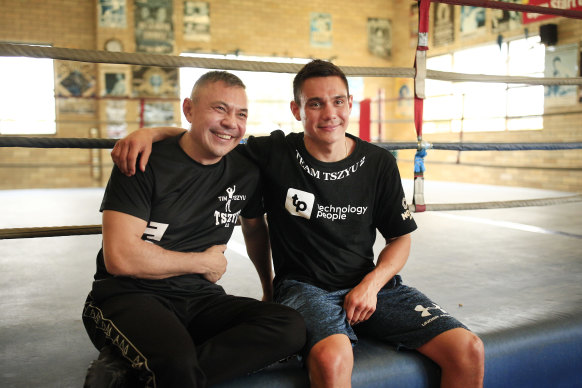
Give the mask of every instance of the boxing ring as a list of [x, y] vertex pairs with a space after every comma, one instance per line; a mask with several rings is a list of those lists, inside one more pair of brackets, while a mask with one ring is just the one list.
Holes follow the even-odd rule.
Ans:
[[[429, 1], [420, 0], [419, 43], [414, 68], [378, 68], [342, 67], [347, 76], [414, 78], [415, 82], [415, 113], [416, 143], [380, 143], [387, 150], [416, 150], [414, 179], [403, 181], [407, 198], [411, 198], [419, 230], [414, 233], [410, 259], [402, 273], [405, 282], [424, 291], [445, 309], [465, 323], [484, 340], [486, 354], [485, 387], [582, 387], [582, 216], [582, 194], [542, 190], [424, 181], [426, 151], [436, 152], [440, 150], [518, 152], [541, 149], [551, 151], [582, 149], [582, 142], [556, 143], [429, 143], [422, 135], [423, 84], [425, 79], [458, 80], [546, 85], [582, 85], [582, 78], [553, 78], [505, 77], [437, 72], [425, 68], [427, 44]], [[13, 219], [23, 220], [27, 209], [14, 210], [18, 200], [30, 201], [29, 210], [49, 224], [51, 217], [67, 212], [77, 212], [70, 225], [19, 227], [7, 223], [0, 230], [0, 259], [2, 264], [0, 305], [2, 309], [1, 330], [0, 385], [14, 387], [45, 386], [81, 386], [89, 362], [98, 356], [84, 332], [80, 318], [82, 302], [90, 286], [96, 254], [100, 246], [101, 226], [97, 223], [101, 189], [10, 191], [0, 194], [4, 215], [14, 212]], [[414, 352], [401, 351], [363, 339], [355, 349], [353, 387], [438, 387], [439, 370], [431, 361]], [[0, 55], [59, 59], [98, 63], [132, 64], [169, 67], [191, 67], [296, 73], [302, 65], [221, 60], [132, 53], [110, 53], [99, 51], [0, 44]], [[222, 282], [228, 292], [260, 298], [260, 284], [245, 256], [241, 233], [238, 227], [227, 251], [229, 269]], [[309, 384], [305, 371], [297, 361], [291, 360], [229, 383], [222, 387], [305, 387]], [[0, 147], [110, 149], [116, 139], [88, 139], [0, 137]], [[442, 3], [554, 13], [560, 16], [582, 18], [582, 13], [516, 4], [477, 0], [441, 0]], [[383, 244], [379, 239], [373, 250], [377, 255]], [[95, 221], [83, 226], [83, 220]]]

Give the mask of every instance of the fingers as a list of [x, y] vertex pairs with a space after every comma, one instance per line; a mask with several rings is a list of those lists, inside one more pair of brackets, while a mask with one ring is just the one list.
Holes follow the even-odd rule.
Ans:
[[[132, 146], [130, 144], [126, 153], [126, 155], [124, 159], [125, 166], [129, 175], [131, 175], [135, 174], [135, 168], [137, 160], [140, 154], [140, 150], [138, 147]], [[142, 168], [140, 163], [140, 167], [141, 171], [145, 171], [145, 163], [143, 168]]]
[[147, 164], [147, 160], [148, 161], [151, 154], [152, 147], [150, 146], [144, 149], [141, 155], [140, 162], [140, 170], [143, 172], [145, 172], [145, 168]]
[[368, 320], [374, 312], [376, 310], [372, 308], [356, 308], [352, 311], [351, 315], [346, 314], [348, 318], [348, 323], [351, 325], [355, 325]]
[[346, 317], [350, 325], [355, 325], [359, 323], [363, 322], [369, 319], [375, 311], [376, 307], [376, 302], [375, 298], [361, 296], [360, 298], [353, 293], [349, 293], [346, 297], [344, 301], [344, 309], [346, 313]]
[[122, 147], [121, 140], [119, 140], [115, 143], [114, 147], [111, 152], [111, 157], [114, 163], [119, 167], [119, 163], [121, 159]]
[[208, 264], [208, 270], [203, 276], [208, 280], [214, 283], [220, 279], [226, 271], [227, 267], [227, 260], [224, 254], [226, 249], [226, 245], [216, 245], [208, 248], [206, 252], [210, 254]]
[[139, 157], [139, 169], [144, 172], [152, 150], [151, 143], [141, 145], [140, 142], [134, 141], [130, 139], [122, 139], [117, 141], [111, 153], [112, 160], [117, 166], [121, 172], [128, 176], [133, 176], [136, 172], [136, 165]]
[[212, 283], [216, 283], [222, 276], [223, 275], [217, 272], [209, 272], [209, 273], [202, 274], [204, 278]]
[[127, 159], [130, 148], [129, 144], [126, 140], [120, 139], [122, 140], [117, 141], [111, 153], [112, 160], [123, 174], [130, 176], [135, 172], [129, 163]]
[[222, 245], [217, 245], [211, 246], [208, 250], [218, 251], [222, 253], [226, 252], [227, 246], [226, 244], [220, 244]]

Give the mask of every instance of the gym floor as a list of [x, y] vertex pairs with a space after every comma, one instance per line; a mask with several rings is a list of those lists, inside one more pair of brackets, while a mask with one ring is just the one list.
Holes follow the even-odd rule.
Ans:
[[[405, 283], [417, 287], [479, 334], [551, 317], [567, 315], [582, 308], [582, 201], [554, 205], [484, 210], [438, 211], [413, 214], [420, 228], [414, 234], [410, 258], [402, 273]], [[98, 355], [86, 335], [81, 320], [81, 311], [95, 271], [95, 257], [101, 243], [101, 235], [0, 240], [0, 387], [81, 387], [90, 361]], [[99, 206], [104, 189], [57, 189], [53, 190], [0, 190], [0, 228], [101, 224]], [[567, 196], [573, 194], [543, 190], [425, 181], [425, 199], [428, 204], [518, 200]], [[254, 268], [246, 256], [240, 228], [236, 229], [227, 251], [228, 271], [220, 282], [229, 293], [261, 298], [261, 288]], [[413, 182], [406, 180], [402, 182], [411, 203]], [[382, 240], [378, 239], [374, 249], [376, 253], [382, 248]]]

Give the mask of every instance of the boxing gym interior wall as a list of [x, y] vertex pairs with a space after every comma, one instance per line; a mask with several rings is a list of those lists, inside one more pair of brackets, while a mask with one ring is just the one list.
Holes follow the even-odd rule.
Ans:
[[[187, 27], [186, 7], [196, 2], [175, 0], [168, 2], [171, 16], [161, 16], [169, 27], [172, 46], [162, 53], [177, 55], [186, 52], [328, 59], [341, 66], [394, 67], [413, 67], [416, 46], [417, 12], [414, 1], [371, 0], [357, 3], [349, 0], [277, 2], [262, 0], [206, 0], [209, 12], [209, 30], [196, 37]], [[0, 15], [0, 42], [50, 45], [56, 47], [96, 50], [119, 50], [135, 52], [139, 43], [136, 34], [140, 29], [137, 2], [126, 1], [124, 23], [108, 23], [103, 15], [105, 0], [3, 0]], [[426, 179], [531, 187], [576, 192], [582, 192], [582, 154], [579, 150], [547, 151], [477, 152], [428, 150]], [[143, 103], [149, 101], [128, 91], [126, 97], [106, 96], [106, 72], [124, 74], [127, 88], [136, 88], [135, 78], [149, 69], [137, 70], [129, 66], [63, 61], [55, 60], [56, 133], [53, 137], [113, 137], [108, 122], [112, 104], [122, 101], [121, 118], [126, 124], [125, 131], [131, 131], [143, 124]], [[70, 187], [101, 187], [106, 183], [111, 166], [108, 150], [21, 148], [5, 148], [0, 155], [0, 189]], [[542, 25], [555, 24], [557, 33], [553, 45], [576, 45], [578, 68], [582, 24], [579, 20], [557, 17], [511, 27], [501, 31], [494, 26], [495, 10], [485, 9], [482, 33], [461, 34], [461, 7], [448, 5], [453, 31], [449, 41], [434, 45], [436, 5], [432, 3], [428, 58], [466, 48], [537, 35]], [[546, 107], [543, 116], [543, 128], [534, 130], [425, 133], [424, 140], [431, 142], [498, 142], [503, 143], [536, 142], [544, 143], [580, 141], [582, 113], [578, 87], [574, 104]], [[377, 101], [382, 99], [373, 113], [371, 127], [372, 141], [417, 141], [411, 113], [402, 113], [397, 103], [399, 86], [405, 84], [412, 88], [412, 79], [365, 77], [363, 81], [362, 97]], [[403, 178], [412, 178], [414, 151], [397, 152]], [[63, 83], [72, 74], [82, 74], [87, 84], [83, 90], [74, 92], [66, 88]], [[175, 125], [180, 123], [180, 98], [161, 96], [156, 99], [171, 104]], [[384, 35], [381, 51], [373, 48], [374, 32]], [[35, 106], [43, 103], [30, 94], [30, 114], [34, 116]], [[358, 122], [352, 122], [350, 131], [358, 135]], [[324, 27], [318, 30], [317, 17]]]

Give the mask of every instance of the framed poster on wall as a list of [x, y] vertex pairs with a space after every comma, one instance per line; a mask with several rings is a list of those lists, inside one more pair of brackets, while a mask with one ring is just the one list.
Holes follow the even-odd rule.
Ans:
[[118, 97], [129, 96], [130, 92], [130, 67], [121, 65], [121, 66], [102, 64], [100, 68], [100, 72], [101, 96], [107, 96]]
[[311, 13], [310, 20], [310, 45], [316, 47], [332, 47], [332, 19], [331, 14], [325, 13], [319, 13], [315, 12]]
[[384, 58], [391, 58], [392, 40], [392, 27], [390, 19], [374, 18], [368, 18], [367, 26], [368, 38], [368, 49], [370, 53], [376, 56]]
[[433, 3], [434, 15], [434, 46], [438, 47], [454, 43], [454, 9], [452, 5], [439, 3]]
[[132, 75], [133, 83], [133, 97], [172, 97], [179, 98], [178, 77], [178, 68], [165, 68], [142, 66], [134, 66]]
[[[491, 25], [493, 33], [498, 33], [518, 29], [522, 27], [522, 16], [520, 12], [514, 11], [505, 10], [497, 9], [491, 9]], [[521, 4], [521, 0], [502, 0], [503, 2], [512, 3], [516, 3]]]
[[97, 0], [97, 7], [98, 23], [99, 27], [112, 28], [127, 28], [126, 19], [126, 0]]
[[[546, 47], [544, 76], [550, 78], [564, 78], [575, 77], [578, 73], [578, 44], [570, 44], [562, 46], [550, 46]], [[551, 85], [545, 87], [544, 102], [544, 106], [549, 107], [564, 106], [576, 104], [577, 100], [577, 85]]]
[[461, 6], [461, 15], [460, 17], [461, 21], [460, 30], [462, 36], [484, 34], [486, 31], [486, 27], [485, 23], [486, 19], [486, 15], [485, 8], [472, 6]]
[[142, 52], [164, 54], [169, 54], [173, 52], [174, 48], [174, 34], [172, 18], [173, 12], [173, 4], [172, 0], [135, 0], [134, 9], [136, 49], [137, 52]]
[[210, 6], [208, 2], [198, 1], [185, 1], [184, 4], [184, 40], [193, 41], [202, 41], [206, 42], [210, 41]]

